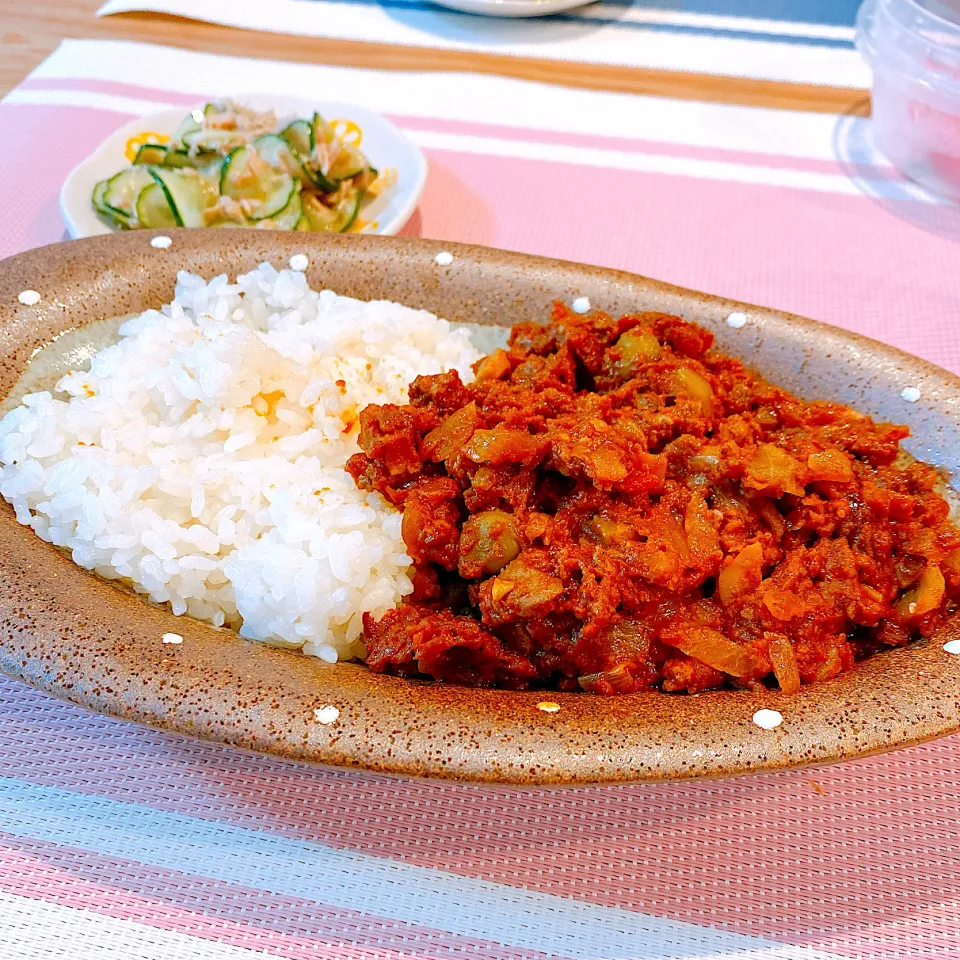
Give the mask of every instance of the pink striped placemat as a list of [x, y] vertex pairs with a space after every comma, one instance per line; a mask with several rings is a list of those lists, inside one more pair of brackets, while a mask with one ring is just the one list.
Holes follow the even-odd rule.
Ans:
[[[844, 766], [711, 783], [527, 792], [399, 781], [253, 757], [96, 717], [0, 679], [0, 957], [237, 960], [245, 958], [734, 958], [768, 960], [960, 956], [960, 827], [957, 817], [958, 738]], [[281, 94], [328, 90], [388, 113], [427, 150], [431, 172], [424, 200], [407, 233], [476, 242], [622, 267], [683, 284], [806, 314], [881, 338], [960, 372], [960, 223], [957, 212], [905, 184], [871, 152], [863, 120], [562, 90], [489, 77], [407, 75], [234, 60], [138, 45], [71, 41], [0, 105], [0, 181], [7, 187], [1, 254], [62, 238], [56, 195], [65, 174], [107, 134], [138, 113], [252, 87]]]

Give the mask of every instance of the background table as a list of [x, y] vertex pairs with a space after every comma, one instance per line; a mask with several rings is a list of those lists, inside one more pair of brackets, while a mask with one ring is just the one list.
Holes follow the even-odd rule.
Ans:
[[9, 8], [0, 10], [0, 96], [16, 84], [65, 38], [107, 38], [171, 44], [188, 49], [311, 63], [320, 63], [395, 70], [436, 70], [490, 73], [581, 87], [726, 103], [840, 113], [863, 109], [863, 91], [839, 88], [616, 67], [545, 61], [525, 58], [265, 34], [156, 15], [128, 14], [96, 20], [95, 13], [101, 2], [93, 0], [5, 0]]
[[[5, 960], [345, 960], [543, 960], [550, 956], [588, 960], [891, 960], [960, 957], [960, 819], [956, 816], [960, 737], [830, 768], [720, 781], [598, 789], [522, 791], [403, 781], [258, 757], [96, 716], [0, 677], [0, 955]], [[350, 82], [351, 100], [383, 109], [426, 150], [432, 174], [409, 234], [484, 243], [614, 266], [831, 321], [892, 342], [960, 373], [960, 225], [956, 208], [922, 201], [868, 150], [867, 92], [269, 35], [153, 16], [93, 17], [98, 0], [7, 0], [0, 14], [0, 89], [17, 88], [0, 108], [0, 182], [6, 201], [0, 256], [62, 238], [56, 192], [70, 168], [131, 116], [262, 83], [283, 94]], [[632, 202], [588, 208], [573, 184], [589, 180]], [[66, 37], [135, 40], [137, 45], [66, 44], [27, 81], [20, 81]], [[447, 70], [439, 97], [427, 70]], [[208, 57], [209, 53], [272, 59], [274, 63]], [[551, 85], [494, 79], [496, 73]]]

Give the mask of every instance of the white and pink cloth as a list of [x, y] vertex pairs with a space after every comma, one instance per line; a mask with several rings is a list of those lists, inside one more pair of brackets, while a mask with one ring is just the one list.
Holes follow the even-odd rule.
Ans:
[[[94, 716], [0, 679], [0, 956], [28, 960], [243, 960], [247, 958], [419, 960], [570, 958], [574, 960], [867, 960], [960, 957], [960, 737], [836, 767], [714, 782], [568, 790], [522, 791], [394, 780], [255, 757]], [[65, 175], [109, 133], [139, 113], [249, 90], [354, 101], [387, 114], [425, 148], [431, 169], [423, 200], [406, 234], [480, 243], [624, 268], [669, 281], [804, 314], [879, 338], [960, 373], [960, 212], [907, 184], [872, 151], [864, 119], [664, 100], [550, 87], [484, 76], [404, 74], [237, 60], [131, 44], [71, 40], [0, 104], [0, 180], [6, 188], [0, 256], [63, 238], [56, 197]]]
[[870, 71], [855, 49], [855, 17], [861, 0], [602, 0], [546, 16], [527, 19], [478, 16], [444, 8], [430, 0], [152, 0], [107, 0], [98, 12], [102, 16], [132, 12], [153, 12], [258, 31], [452, 51], [489, 53], [530, 59], [733, 76], [795, 83], [858, 88], [870, 87]]

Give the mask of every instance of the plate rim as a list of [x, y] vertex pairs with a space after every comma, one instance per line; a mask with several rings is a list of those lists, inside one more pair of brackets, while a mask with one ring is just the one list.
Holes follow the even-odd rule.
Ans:
[[[174, 106], [133, 117], [106, 137], [85, 157], [70, 170], [61, 186], [58, 196], [58, 208], [70, 239], [87, 239], [94, 236], [114, 235], [123, 232], [113, 229], [96, 217], [88, 198], [83, 199], [78, 183], [91, 165], [98, 162], [121, 138], [128, 138], [139, 132], [136, 128], [153, 120], [175, 113], [182, 117], [194, 109], [202, 109], [204, 102], [199, 102], [192, 106]], [[386, 226], [371, 231], [371, 235], [388, 236], [396, 235], [407, 225], [414, 213], [425, 189], [429, 166], [425, 155], [418, 144], [385, 115], [364, 106], [343, 101], [257, 93], [240, 93], [230, 98], [241, 103], [257, 100], [300, 104], [320, 112], [321, 107], [343, 108], [372, 118], [411, 151], [415, 168], [415, 176], [407, 199]], [[91, 223], [95, 220], [99, 232], [91, 233], [80, 218], [85, 215], [91, 217]], [[288, 111], [280, 111], [281, 116]]]
[[[835, 679], [788, 698], [776, 691], [722, 691], [681, 698], [654, 693], [607, 699], [576, 694], [470, 690], [375, 675], [358, 666], [321, 664], [164, 611], [82, 570], [19, 524], [5, 502], [0, 509], [0, 671], [83, 707], [162, 729], [286, 758], [397, 775], [523, 786], [557, 786], [717, 777], [858, 758], [960, 731], [960, 659], [941, 650], [944, 639], [960, 637], [960, 615], [935, 639], [880, 655]], [[296, 235], [255, 231], [175, 230], [170, 251], [155, 251], [148, 243], [160, 230], [108, 235], [29, 251], [0, 263], [0, 378], [6, 384], [44, 332], [59, 329], [95, 300], [99, 314], [157, 306], [161, 276], [168, 294], [180, 255], [207, 276], [258, 258], [282, 263], [294, 252], [308, 252], [312, 284], [332, 273], [361, 291], [376, 266], [394, 299], [411, 304], [458, 302], [474, 319], [490, 321], [533, 288], [566, 298], [585, 292], [603, 307], [603, 297], [642, 298], [675, 313], [678, 303], [700, 312], [693, 319], [715, 326], [736, 309], [749, 313], [752, 322], [797, 339], [814, 332], [831, 349], [846, 349], [865, 363], [873, 358], [893, 376], [904, 369], [922, 375], [930, 404], [946, 406], [960, 396], [960, 378], [899, 350], [816, 321], [671, 286], [619, 271], [459, 244], [372, 236]], [[786, 719], [775, 731], [762, 731], [751, 722], [754, 711], [779, 708]], [[35, 308], [17, 304], [17, 294], [28, 287], [49, 294]], [[329, 703], [338, 707], [339, 719], [329, 726], [316, 723], [313, 711]], [[165, 632], [179, 632], [186, 641], [173, 651], [159, 645]], [[442, 250], [454, 254], [454, 264], [440, 270], [433, 257]], [[537, 709], [544, 700], [561, 703], [556, 714]]]

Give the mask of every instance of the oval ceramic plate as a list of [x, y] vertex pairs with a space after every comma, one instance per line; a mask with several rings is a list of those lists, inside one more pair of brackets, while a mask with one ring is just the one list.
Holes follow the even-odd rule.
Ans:
[[[392, 169], [397, 170], [397, 180], [393, 187], [363, 209], [363, 220], [370, 225], [364, 232], [389, 235], [397, 234], [413, 214], [426, 182], [427, 162], [419, 147], [386, 118], [362, 107], [339, 102], [264, 95], [235, 97], [238, 102], [260, 110], [273, 109], [282, 124], [297, 117], [311, 117], [315, 110], [330, 120], [349, 120], [359, 128], [362, 139], [360, 144], [372, 164], [381, 170]], [[192, 108], [179, 107], [140, 117], [124, 125], [108, 138], [69, 174], [60, 192], [61, 213], [70, 235], [76, 239], [115, 233], [95, 212], [91, 200], [94, 185], [131, 165], [126, 153], [129, 139], [146, 132], [170, 136]]]
[[[960, 729], [960, 658], [943, 651], [944, 641], [960, 637], [959, 620], [927, 642], [879, 655], [829, 683], [804, 688], [798, 695], [725, 691], [688, 696], [651, 693], [609, 698], [578, 694], [476, 690], [374, 675], [358, 664], [327, 665], [313, 658], [244, 641], [237, 635], [171, 614], [84, 571], [15, 521], [11, 508], [0, 502], [0, 670], [79, 705], [164, 729], [290, 758], [405, 775], [517, 784], [573, 784], [716, 776], [850, 758], [930, 739]], [[204, 276], [250, 270], [263, 261], [283, 265], [293, 253], [308, 253], [310, 283], [363, 299], [383, 297], [433, 311], [452, 320], [498, 324], [545, 317], [552, 300], [588, 296], [593, 305], [615, 314], [651, 309], [679, 314], [714, 330], [720, 347], [801, 395], [841, 401], [879, 418], [910, 424], [910, 451], [956, 477], [960, 466], [960, 378], [881, 344], [800, 318], [678, 289], [625, 273], [480, 248], [407, 239], [180, 229], [168, 250], [153, 250], [147, 230], [38, 249], [0, 263], [0, 396], [6, 395], [35, 349], [61, 332], [94, 320], [159, 306], [170, 299], [177, 269], [185, 266]], [[761, 730], [751, 718], [763, 708], [781, 711], [784, 723], [775, 730]], [[16, 298], [26, 288], [40, 292], [40, 304], [23, 307]], [[724, 322], [732, 310], [746, 313], [746, 324], [736, 330]], [[921, 399], [911, 405], [900, 396], [905, 385], [920, 387]], [[166, 632], [180, 633], [185, 641], [174, 648], [160, 642]], [[455, 255], [452, 264], [439, 267], [434, 256], [443, 249]], [[548, 699], [560, 707], [550, 713], [538, 706]]]

